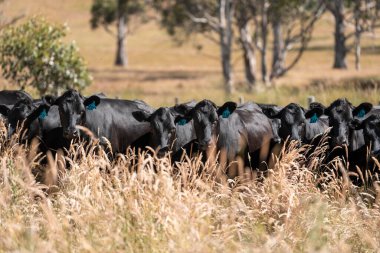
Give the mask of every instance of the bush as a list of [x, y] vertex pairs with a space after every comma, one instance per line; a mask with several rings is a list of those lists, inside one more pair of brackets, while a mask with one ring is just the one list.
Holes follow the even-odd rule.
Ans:
[[33, 18], [18, 26], [10, 26], [3, 31], [0, 37], [0, 61], [4, 77], [17, 85], [23, 90], [27, 85], [36, 88], [41, 95], [48, 93], [52, 93], [57, 95], [63, 90], [70, 88], [81, 90], [90, 84], [91, 78], [74, 42], [67, 44], [63, 43], [62, 39], [66, 36], [67, 27], [62, 25], [54, 25], [41, 18]]

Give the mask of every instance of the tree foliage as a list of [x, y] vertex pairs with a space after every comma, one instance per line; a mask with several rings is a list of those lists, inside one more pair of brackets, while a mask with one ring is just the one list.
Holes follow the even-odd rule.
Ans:
[[[145, 1], [141, 0], [93, 0], [93, 4], [91, 8], [91, 18], [90, 22], [93, 29], [95, 29], [101, 26], [110, 34], [115, 35], [117, 48], [116, 49], [115, 65], [120, 66], [126, 66], [128, 63], [128, 59], [127, 55], [125, 51], [125, 41], [129, 30], [127, 24], [131, 22], [131, 17], [135, 16], [144, 12], [145, 8]], [[116, 24], [117, 30], [116, 34], [109, 26], [113, 24]]]
[[142, 13], [144, 10], [144, 1], [112, 0], [94, 0], [91, 9], [91, 18], [90, 22], [93, 29], [95, 29], [101, 26], [107, 27], [117, 21], [118, 15], [119, 17], [122, 13], [126, 18], [125, 22], [127, 23], [132, 15]]
[[60, 25], [54, 25], [41, 18], [33, 18], [18, 26], [8, 26], [2, 33], [0, 39], [0, 61], [4, 77], [18, 85], [22, 90], [28, 85], [37, 89], [41, 96], [47, 92], [57, 94], [63, 89], [74, 88], [81, 90], [90, 84], [91, 78], [82, 59], [79, 54], [78, 49], [74, 42], [66, 44], [61, 40], [66, 36], [67, 27]]

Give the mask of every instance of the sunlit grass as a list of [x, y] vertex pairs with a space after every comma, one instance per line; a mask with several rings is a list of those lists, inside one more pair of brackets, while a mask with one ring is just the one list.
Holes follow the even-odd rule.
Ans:
[[[213, 159], [203, 164], [198, 157], [191, 159], [187, 158], [173, 166], [168, 156], [162, 159], [144, 153], [120, 155], [111, 162], [106, 154], [94, 146], [86, 148], [81, 144], [72, 146], [66, 159], [50, 157], [47, 167], [40, 166], [33, 150], [15, 143], [17, 136], [8, 142], [2, 129], [0, 144], [0, 251], [55, 252], [114, 252], [121, 251], [144, 252], [222, 252], [253, 251], [258, 252], [321, 251], [328, 252], [375, 251], [379, 248], [380, 234], [378, 229], [380, 214], [376, 189], [363, 190], [352, 186], [347, 179], [333, 176], [334, 166], [323, 174], [321, 160], [325, 153], [325, 147], [321, 146], [309, 157], [304, 156], [305, 147], [297, 149], [294, 144], [282, 151], [277, 162], [264, 179], [255, 180], [249, 169], [239, 178], [227, 180], [218, 162]], [[35, 181], [33, 174], [40, 172], [40, 182]]]

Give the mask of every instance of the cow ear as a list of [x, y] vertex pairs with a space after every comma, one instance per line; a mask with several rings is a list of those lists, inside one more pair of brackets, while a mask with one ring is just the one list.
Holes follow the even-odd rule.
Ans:
[[350, 128], [354, 130], [358, 130], [363, 129], [364, 125], [362, 120], [356, 119], [355, 119], [351, 121], [349, 125]]
[[324, 114], [328, 116], [330, 115], [331, 111], [331, 107], [328, 107], [324, 109]]
[[218, 115], [224, 117], [222, 118], [227, 118], [231, 115], [230, 114], [234, 112], [237, 107], [237, 104], [234, 102], [226, 102], [226, 103], [222, 105], [222, 106], [218, 108], [217, 113]]
[[96, 108], [100, 102], [100, 98], [96, 95], [94, 95], [84, 100], [83, 104], [85, 105], [87, 110], [92, 110], [96, 109]]
[[317, 107], [314, 108], [309, 110], [305, 113], [305, 117], [306, 119], [310, 119], [310, 123], [316, 123], [320, 117], [324, 114], [324, 112], [323, 108]]
[[184, 116], [177, 116], [174, 121], [175, 123], [176, 124], [181, 126], [185, 125], [191, 121], [191, 118]]
[[0, 105], [0, 114], [1, 114], [6, 117], [7, 117], [10, 111], [10, 109], [5, 105]]
[[132, 112], [133, 117], [138, 121], [141, 122], [150, 122], [151, 114], [148, 113], [144, 111], [134, 111], [136, 112]]
[[179, 114], [183, 116], [189, 113], [191, 109], [192, 108], [190, 108], [187, 106], [183, 104], [178, 105], [174, 106], [174, 111]]
[[272, 107], [267, 107], [269, 108], [262, 109], [263, 113], [269, 118], [273, 119], [276, 118], [280, 118], [281, 114], [280, 116], [281, 111], [279, 111]]
[[356, 117], [361, 118], [365, 116], [370, 110], [371, 112], [371, 110], [373, 106], [371, 103], [365, 103], [367, 102], [363, 103], [356, 107], [353, 111], [353, 116]]
[[50, 106], [54, 105], [57, 99], [55, 96], [50, 95], [46, 95], [41, 98], [41, 99], [43, 102], [44, 103]]
[[29, 126], [34, 120], [38, 118], [38, 119], [42, 120], [45, 119], [48, 114], [48, 112], [50, 108], [50, 106], [45, 104], [41, 104], [40, 106], [36, 108], [33, 112], [28, 115], [26, 119], [25, 126]]

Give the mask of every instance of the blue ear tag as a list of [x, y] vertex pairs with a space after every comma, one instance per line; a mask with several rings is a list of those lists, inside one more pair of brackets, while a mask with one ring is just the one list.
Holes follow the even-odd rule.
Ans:
[[310, 123], [316, 123], [318, 121], [318, 117], [316, 113], [314, 113], [312, 117], [310, 119]]
[[46, 118], [47, 114], [46, 109], [43, 109], [43, 110], [38, 117], [38, 118], [42, 120]]
[[96, 109], [96, 105], [94, 100], [93, 102], [86, 106], [86, 109], [91, 111], [95, 109]]
[[364, 117], [366, 113], [364, 109], [361, 109], [357, 115], [357, 117], [362, 118]]
[[222, 117], [224, 118], [228, 118], [229, 117], [231, 113], [227, 107], [222, 113]]
[[186, 124], [187, 122], [187, 120], [183, 118], [178, 121], [178, 125], [181, 125], [182, 126]]

